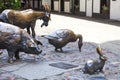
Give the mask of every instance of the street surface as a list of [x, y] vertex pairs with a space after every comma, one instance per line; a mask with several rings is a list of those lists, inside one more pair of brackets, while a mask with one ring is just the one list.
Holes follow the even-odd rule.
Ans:
[[[120, 80], [120, 53], [119, 55], [120, 49], [120, 22], [101, 19], [88, 18], [82, 17], [73, 16], [71, 17], [67, 15], [62, 15], [52, 14], [51, 16], [51, 20], [48, 27], [40, 27], [42, 22], [41, 20], [37, 20], [35, 29], [37, 36], [36, 38], [42, 42], [44, 46], [43, 48], [42, 46], [43, 52], [38, 56], [28, 55], [21, 52], [21, 60], [12, 64], [7, 63], [7, 53], [5, 50], [0, 56], [0, 80], [27, 80], [25, 79], [31, 80], [35, 79], [40, 80], [98, 80], [94, 78], [95, 77], [99, 78], [99, 80], [101, 80], [100, 78], [106, 78], [102, 80]], [[48, 43], [47, 39], [41, 37], [41, 35], [45, 35], [59, 29], [69, 29], [73, 30], [76, 34], [82, 34], [83, 38], [83, 45], [82, 50], [83, 51], [79, 52], [77, 44], [77, 41], [72, 43], [68, 43], [64, 48], [63, 46], [63, 53], [57, 52], [54, 51], [54, 47]], [[86, 61], [90, 59], [98, 60], [99, 56], [96, 52], [96, 46], [101, 45], [103, 52], [108, 59], [103, 69], [104, 73], [95, 74], [95, 75], [84, 74], [81, 70], [83, 67]], [[79, 67], [68, 69], [62, 69], [50, 66], [51, 62], [55, 63], [60, 62], [68, 63], [71, 64], [76, 65]]]

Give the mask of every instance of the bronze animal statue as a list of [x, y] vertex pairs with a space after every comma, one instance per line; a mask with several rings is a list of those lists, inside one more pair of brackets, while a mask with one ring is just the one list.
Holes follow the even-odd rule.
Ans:
[[84, 73], [93, 74], [97, 72], [103, 72], [103, 68], [105, 64], [105, 62], [107, 59], [107, 57], [103, 55], [102, 49], [98, 46], [96, 49], [96, 50], [99, 55], [99, 59], [101, 60], [88, 60], [83, 69], [83, 71]]
[[57, 30], [53, 32], [50, 34], [46, 35], [42, 35], [42, 37], [44, 37], [48, 39], [49, 43], [55, 47], [55, 51], [58, 51], [59, 48], [61, 52], [63, 51], [62, 48], [63, 47], [68, 43], [70, 42], [74, 42], [78, 39], [79, 39], [78, 43], [79, 51], [81, 51], [81, 48], [83, 44], [83, 39], [82, 35], [78, 34], [75, 34], [72, 30], [66, 29], [61, 29]]
[[6, 23], [0, 22], [0, 49], [7, 49], [9, 57], [8, 61], [9, 63], [13, 63], [13, 57], [15, 57], [18, 61], [19, 57], [19, 52], [21, 52], [19, 51], [24, 52], [28, 54], [33, 54], [37, 55], [41, 53], [42, 51], [39, 43], [37, 42], [36, 41], [36, 40], [29, 35], [26, 31], [22, 29], [17, 26]]
[[47, 12], [41, 11], [35, 11], [31, 9], [29, 9], [21, 11], [14, 10], [8, 9], [4, 10], [0, 15], [0, 21], [12, 24], [18, 26], [23, 29], [26, 28], [27, 28], [27, 31], [30, 35], [30, 29], [31, 27], [32, 35], [35, 39], [35, 34], [36, 36], [35, 32], [34, 27], [35, 29], [35, 23], [37, 19], [42, 19], [43, 20], [43, 24], [42, 22], [41, 27], [45, 25], [45, 26], [49, 26], [48, 25], [50, 18], [50, 12], [46, 11]]

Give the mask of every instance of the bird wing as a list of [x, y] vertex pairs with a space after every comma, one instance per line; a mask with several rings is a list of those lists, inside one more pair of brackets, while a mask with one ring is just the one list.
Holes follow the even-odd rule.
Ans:
[[65, 32], [67, 31], [62, 30], [58, 30], [54, 32], [44, 36], [45, 38], [50, 39], [55, 39], [59, 41], [61, 41], [67, 38], [68, 35], [69, 37], [69, 33]]

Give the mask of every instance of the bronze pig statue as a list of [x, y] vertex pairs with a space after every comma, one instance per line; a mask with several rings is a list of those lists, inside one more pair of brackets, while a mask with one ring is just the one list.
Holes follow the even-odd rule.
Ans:
[[7, 49], [9, 57], [8, 61], [10, 62], [8, 63], [13, 63], [13, 57], [16, 57], [14, 58], [19, 59], [19, 53], [20, 51], [23, 52], [30, 54], [34, 54], [37, 55], [41, 53], [42, 52], [41, 48], [37, 42], [24, 30], [16, 26], [6, 23], [0, 22], [0, 49]]

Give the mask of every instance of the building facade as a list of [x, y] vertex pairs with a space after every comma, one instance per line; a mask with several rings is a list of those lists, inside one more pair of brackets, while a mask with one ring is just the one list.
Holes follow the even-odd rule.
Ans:
[[53, 11], [61, 13], [67, 13], [83, 16], [92, 17], [101, 18], [105, 18], [115, 20], [120, 20], [120, 0], [30, 0], [32, 7], [36, 9], [40, 9], [40, 6], [43, 5], [49, 5], [51, 7], [51, 11]]

